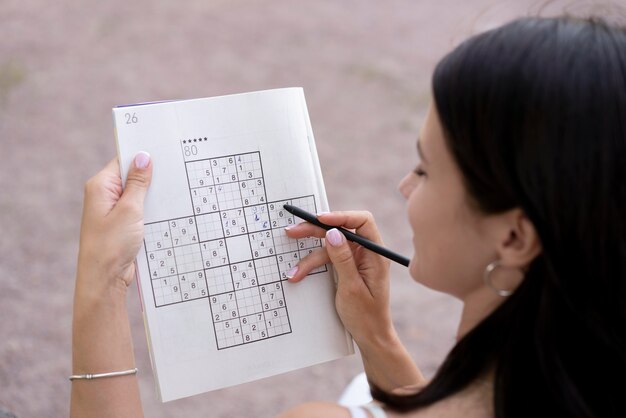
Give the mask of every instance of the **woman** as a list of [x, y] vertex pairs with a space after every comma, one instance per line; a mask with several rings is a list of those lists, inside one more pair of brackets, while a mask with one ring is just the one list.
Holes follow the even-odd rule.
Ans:
[[[383, 403], [386, 413], [377, 407], [347, 409], [327, 402], [305, 404], [284, 413], [282, 417], [416, 416], [516, 417], [541, 416], [603, 417], [626, 416], [621, 383], [626, 373], [626, 32], [596, 19], [521, 19], [465, 41], [438, 64], [433, 77], [433, 101], [417, 143], [420, 164], [400, 182], [413, 234], [414, 253], [408, 270], [416, 281], [459, 298], [464, 303], [456, 344], [432, 380], [425, 380], [394, 332], [389, 309], [388, 261], [347, 241], [336, 229], [326, 233], [305, 222], [288, 230], [292, 238], [313, 235], [326, 238], [326, 246], [302, 260], [289, 281], [298, 282], [313, 268], [330, 260], [338, 271], [337, 312], [359, 346], [374, 397]], [[153, 171], [148, 156], [140, 153], [129, 173], [127, 188], [123, 193], [115, 161], [87, 183], [77, 278], [74, 317], [74, 371], [123, 370], [134, 364], [124, 298], [134, 273], [133, 261], [142, 239], [142, 201]], [[72, 411], [73, 416], [142, 416], [135, 375], [73, 382]], [[320, 215], [321, 222], [356, 230], [362, 237], [382, 241], [371, 215], [363, 212], [336, 212]]]

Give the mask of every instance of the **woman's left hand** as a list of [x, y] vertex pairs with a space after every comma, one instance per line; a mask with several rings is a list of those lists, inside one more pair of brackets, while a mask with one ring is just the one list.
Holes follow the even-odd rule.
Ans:
[[[136, 274], [134, 262], [143, 238], [143, 203], [152, 175], [152, 166], [148, 153], [138, 153], [129, 169], [126, 186], [123, 191], [119, 163], [116, 158], [86, 183], [74, 304], [72, 338], [72, 366], [74, 374], [83, 374], [127, 370], [135, 367], [130, 328], [126, 307], [126, 290]], [[75, 381], [72, 386], [70, 417], [80, 417], [143, 416], [136, 375], [109, 379], [99, 379], [89, 382], [82, 380]]]
[[[107, 166], [86, 183], [80, 239], [80, 246], [78, 267], [79, 271], [78, 277], [90, 281], [86, 287], [100, 292], [103, 288], [126, 287], [131, 284], [135, 274], [134, 262], [143, 238], [143, 207], [144, 199], [152, 177], [152, 164], [148, 154], [141, 152], [135, 158], [129, 169], [125, 188], [123, 191], [119, 164], [117, 158], [110, 161]], [[81, 274], [81, 269], [88, 269], [90, 274]]]

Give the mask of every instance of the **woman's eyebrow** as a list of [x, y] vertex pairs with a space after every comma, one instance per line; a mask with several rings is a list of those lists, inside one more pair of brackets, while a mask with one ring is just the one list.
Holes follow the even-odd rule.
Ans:
[[420, 140], [418, 137], [417, 144], [417, 150], [418, 156], [421, 162], [422, 161], [428, 164], [428, 160], [425, 157], [422, 149], [420, 144]]

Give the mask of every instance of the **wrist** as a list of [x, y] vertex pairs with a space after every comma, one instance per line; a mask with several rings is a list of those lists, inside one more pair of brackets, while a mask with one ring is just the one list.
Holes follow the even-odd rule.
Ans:
[[73, 359], [73, 371], [78, 374], [103, 372], [131, 368], [134, 363], [132, 359], [132, 348], [126, 302], [127, 286], [120, 280], [105, 281], [94, 271], [79, 270], [75, 291], [72, 323]]
[[400, 388], [410, 388], [413, 394], [415, 392], [415, 388], [422, 387], [426, 382], [421, 372], [402, 343], [395, 330], [392, 326], [386, 334], [371, 339], [365, 344], [359, 345], [360, 352], [369, 383], [386, 392], [396, 391]]
[[355, 338], [355, 341], [358, 346], [362, 356], [365, 357], [376, 357], [382, 354], [379, 353], [389, 353], [390, 351], [394, 351], [399, 347], [404, 347], [402, 344], [392, 323], [390, 321], [387, 326], [369, 334], [366, 338]]
[[127, 290], [127, 286], [125, 281], [117, 275], [97, 264], [92, 262], [86, 263], [79, 257], [75, 287], [74, 302], [74, 307], [75, 313], [87, 310], [100, 310], [107, 307], [111, 308], [118, 309], [120, 305], [125, 306]]
[[121, 297], [125, 297], [126, 289], [132, 278], [125, 277], [134, 275], [133, 264], [128, 268], [122, 268], [115, 260], [111, 261], [106, 259], [102, 254], [104, 251], [95, 251], [84, 248], [82, 241], [78, 256], [76, 284], [76, 288], [82, 291], [88, 291], [98, 297], [104, 292]]
[[355, 342], [361, 351], [367, 351], [378, 352], [391, 344], [395, 344], [399, 339], [391, 318], [391, 314], [388, 307], [385, 309], [378, 309], [368, 315], [361, 315], [359, 321], [358, 327], [349, 327], [348, 330], [350, 331]]
[[73, 316], [73, 327], [76, 329], [83, 329], [95, 327], [99, 327], [104, 323], [111, 321], [115, 322], [119, 320], [127, 321], [126, 296], [126, 291], [121, 289], [107, 288], [100, 292], [77, 285], [74, 297]]
[[72, 374], [89, 374], [125, 370], [135, 367], [130, 328], [125, 301], [117, 294], [113, 292], [104, 294], [99, 298], [82, 298], [78, 292], [75, 299], [72, 326]]

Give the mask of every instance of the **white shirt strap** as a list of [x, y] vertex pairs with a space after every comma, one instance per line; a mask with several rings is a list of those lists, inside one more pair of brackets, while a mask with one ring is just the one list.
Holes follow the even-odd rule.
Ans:
[[383, 409], [379, 406], [371, 403], [359, 406], [352, 406], [348, 407], [350, 413], [352, 418], [370, 418], [370, 416], [373, 418], [387, 418], [387, 416]]
[[368, 418], [368, 414], [365, 410], [358, 406], [351, 406], [347, 407], [351, 415], [351, 418]]

